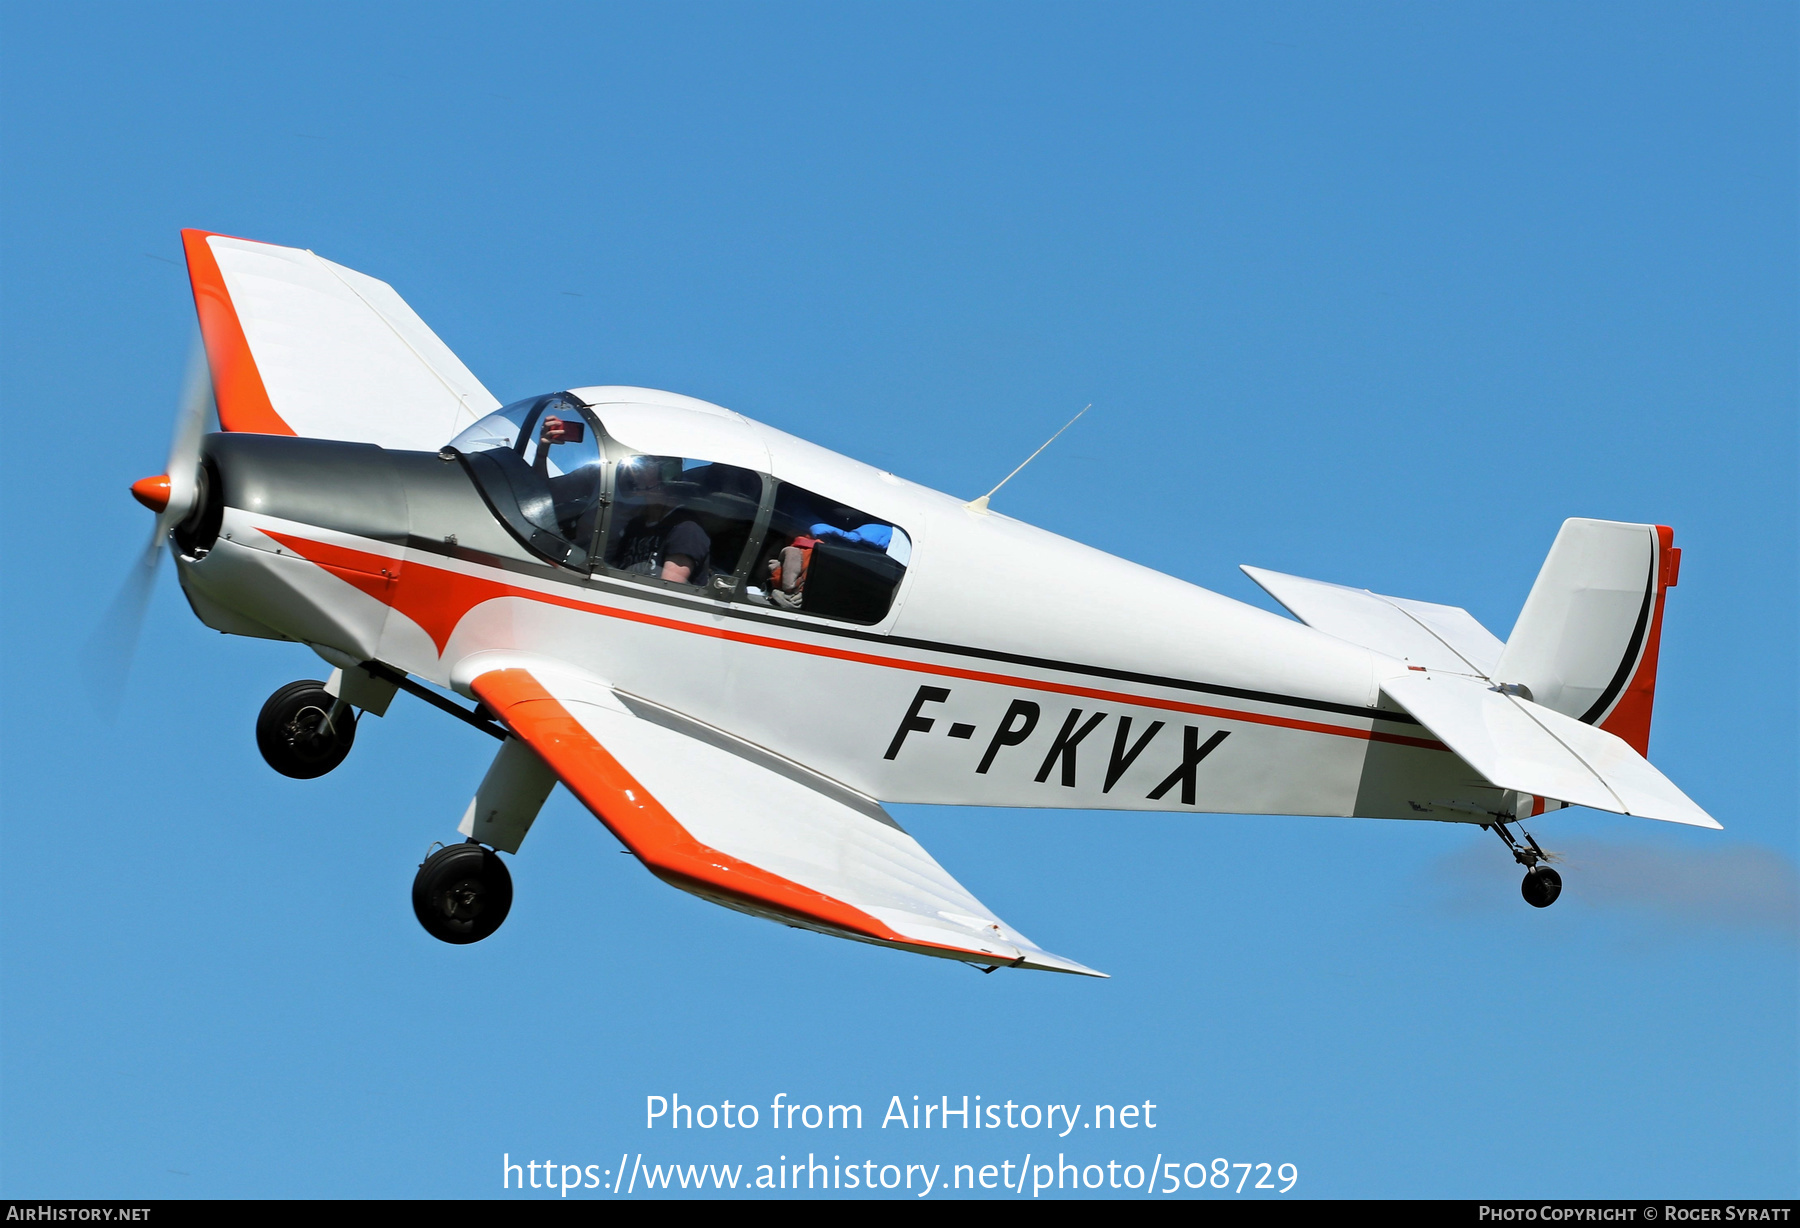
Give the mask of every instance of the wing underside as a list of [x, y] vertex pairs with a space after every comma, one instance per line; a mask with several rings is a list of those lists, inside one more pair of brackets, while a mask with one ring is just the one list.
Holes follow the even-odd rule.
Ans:
[[675, 886], [734, 909], [824, 933], [992, 967], [1013, 966], [1091, 975], [1100, 973], [1042, 950], [989, 912], [876, 803], [783, 760], [616, 692], [597, 680], [514, 658], [474, 676], [467, 687], [544, 760], [560, 779], [651, 871]]

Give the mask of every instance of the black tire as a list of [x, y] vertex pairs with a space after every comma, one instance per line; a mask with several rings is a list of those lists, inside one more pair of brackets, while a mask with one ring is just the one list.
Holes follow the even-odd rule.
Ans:
[[509, 871], [496, 853], [475, 843], [462, 843], [437, 850], [421, 865], [414, 883], [412, 897], [415, 914], [426, 931], [439, 940], [456, 945], [478, 942], [495, 932], [508, 915], [514, 894]]
[[1538, 866], [1527, 873], [1521, 885], [1521, 892], [1526, 902], [1537, 908], [1547, 908], [1556, 901], [1562, 889], [1562, 881], [1559, 874], [1548, 866]]
[[323, 722], [336, 701], [317, 680], [304, 680], [291, 683], [275, 691], [263, 705], [256, 723], [256, 742], [265, 761], [277, 772], [294, 779], [313, 779], [328, 773], [343, 761], [353, 745], [356, 723], [354, 710], [346, 707], [330, 733], [322, 731]]

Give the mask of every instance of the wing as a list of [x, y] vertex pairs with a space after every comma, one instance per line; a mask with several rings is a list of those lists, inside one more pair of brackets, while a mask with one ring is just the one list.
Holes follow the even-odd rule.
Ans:
[[1410, 672], [1382, 681], [1382, 690], [1418, 719], [1462, 759], [1498, 787], [1618, 813], [1716, 829], [1722, 826], [1625, 742], [1611, 733], [1456, 673]]
[[1242, 565], [1241, 570], [1305, 624], [1333, 636], [1427, 668], [1489, 676], [1505, 646], [1464, 609], [1379, 595], [1371, 592]]
[[499, 403], [389, 285], [321, 258], [311, 252], [188, 229], [181, 233], [223, 429], [372, 443], [398, 449], [435, 450]]
[[458, 680], [536, 752], [562, 781], [652, 872], [674, 885], [730, 908], [820, 932], [993, 967], [1007, 965], [1098, 976], [1105, 975], [1040, 949], [984, 908], [875, 802], [778, 757], [545, 660], [512, 654], [494, 654], [458, 669]]

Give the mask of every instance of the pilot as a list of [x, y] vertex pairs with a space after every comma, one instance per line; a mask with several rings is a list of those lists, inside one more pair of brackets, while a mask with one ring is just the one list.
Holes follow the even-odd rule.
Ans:
[[704, 585], [707, 579], [707, 562], [711, 549], [711, 538], [692, 515], [675, 506], [663, 484], [662, 466], [658, 458], [637, 457], [620, 465], [618, 482], [620, 498], [637, 498], [643, 506], [616, 532], [608, 563], [619, 569], [683, 584]]

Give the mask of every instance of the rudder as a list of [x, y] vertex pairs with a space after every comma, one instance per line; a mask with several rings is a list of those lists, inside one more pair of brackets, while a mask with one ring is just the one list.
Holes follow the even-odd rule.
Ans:
[[1616, 735], [1647, 757], [1666, 590], [1677, 583], [1680, 559], [1670, 527], [1583, 519], [1565, 520], [1492, 674], [1498, 681], [1523, 685], [1536, 703]]

